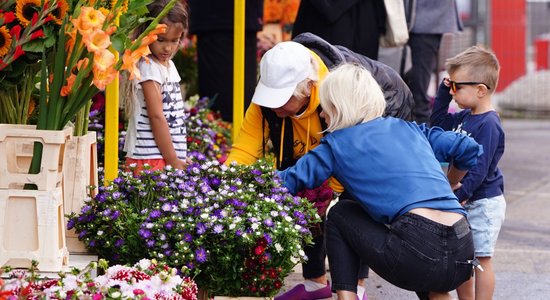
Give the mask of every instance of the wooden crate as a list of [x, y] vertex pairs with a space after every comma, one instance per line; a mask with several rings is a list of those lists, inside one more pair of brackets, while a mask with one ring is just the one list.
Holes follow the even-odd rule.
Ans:
[[64, 218], [62, 188], [58, 187], [50, 191], [43, 191], [12, 189], [0, 189], [0, 266], [7, 265], [18, 268], [29, 268], [32, 260], [38, 261], [38, 270], [46, 272], [60, 272], [68, 263], [68, 253], [65, 242], [65, 222]]
[[[63, 164], [65, 144], [72, 134], [72, 128], [58, 131], [48, 130], [36, 130], [35, 126], [29, 125], [22, 125], [0, 124], [0, 189], [22, 189], [25, 184], [35, 184], [38, 190], [43, 191], [53, 190], [62, 185]], [[37, 174], [28, 174], [28, 167], [32, 158], [32, 150], [35, 142], [40, 142], [43, 146], [43, 151], [41, 163], [41, 171]]]
[[[84, 205], [84, 201], [88, 196], [88, 192], [92, 198], [97, 194], [98, 179], [97, 164], [97, 143], [96, 132], [90, 132], [83, 136], [74, 136], [69, 139], [66, 145], [65, 151], [63, 179], [64, 178], [63, 188], [64, 210], [66, 215], [74, 212], [78, 214]], [[79, 239], [73, 228], [66, 231], [67, 249], [72, 254], [85, 254], [90, 253]], [[96, 186], [91, 190], [87, 187]]]

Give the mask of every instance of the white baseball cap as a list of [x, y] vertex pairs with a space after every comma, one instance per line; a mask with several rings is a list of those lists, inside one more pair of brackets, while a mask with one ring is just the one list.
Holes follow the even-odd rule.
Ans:
[[311, 62], [311, 55], [308, 49], [304, 46], [298, 43], [290, 41], [286, 41], [277, 44], [265, 53], [260, 62], [260, 78], [251, 101], [257, 105], [272, 108], [277, 108], [283, 106], [290, 98], [296, 88], [297, 84], [306, 79], [312, 73]]

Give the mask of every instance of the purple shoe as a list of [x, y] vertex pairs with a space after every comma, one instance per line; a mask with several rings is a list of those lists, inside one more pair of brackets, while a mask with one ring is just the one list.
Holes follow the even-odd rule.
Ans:
[[368, 297], [366, 291], [363, 295], [363, 297], [364, 298], [360, 299], [359, 298], [357, 295], [356, 299], [359, 300], [368, 300]]
[[332, 299], [332, 292], [330, 287], [328, 284], [326, 287], [313, 291], [306, 291], [304, 284], [299, 284], [290, 290], [278, 296], [276, 296], [274, 300], [309, 300], [328, 299]]

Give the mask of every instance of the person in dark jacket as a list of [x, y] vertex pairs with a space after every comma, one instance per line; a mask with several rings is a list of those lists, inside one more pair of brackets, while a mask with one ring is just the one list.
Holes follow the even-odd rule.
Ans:
[[[199, 94], [214, 100], [212, 109], [220, 112], [222, 117], [225, 121], [232, 122], [233, 118], [233, 73], [234, 5], [233, 1], [221, 0], [189, 0], [189, 33], [197, 36], [198, 76]], [[262, 29], [263, 21], [263, 0], [246, 0], [245, 17], [245, 73], [244, 108], [248, 107], [257, 81], [257, 50], [256, 33]]]
[[324, 39], [330, 43], [336, 45], [341, 45], [355, 52], [376, 60], [378, 59], [379, 37], [385, 30], [386, 13], [383, 0], [358, 0], [336, 1], [325, 1], [301, 0], [297, 16], [293, 28], [293, 38], [302, 33], [309, 32], [313, 33]]
[[[295, 164], [297, 159], [317, 146], [323, 136], [323, 123], [320, 117], [318, 87], [323, 78], [328, 74], [331, 68], [346, 62], [361, 64], [370, 71], [383, 89], [386, 102], [386, 115], [408, 120], [412, 119], [413, 96], [397, 72], [383, 64], [356, 53], [342, 46], [334, 46], [314, 34], [306, 33], [298, 36], [292, 41], [279, 43], [264, 55], [260, 64], [260, 79], [251, 103], [247, 110], [243, 123], [226, 163], [251, 164], [264, 155], [265, 141], [269, 138], [272, 142], [278, 169], [283, 170]], [[275, 298], [276, 300], [299, 299], [319, 299], [330, 298], [332, 294], [327, 282], [325, 263], [326, 253], [322, 235], [315, 236], [314, 245], [304, 249], [310, 260], [302, 265], [305, 282]], [[336, 192], [342, 192], [344, 188], [336, 181], [329, 181], [330, 187]], [[363, 266], [358, 274], [358, 279], [366, 278], [368, 274], [368, 267]]]

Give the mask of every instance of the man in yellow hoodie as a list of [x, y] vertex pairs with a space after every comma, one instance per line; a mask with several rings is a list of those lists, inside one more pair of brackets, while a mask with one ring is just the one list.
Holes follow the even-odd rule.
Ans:
[[[413, 99], [406, 85], [392, 69], [380, 63], [354, 53], [340, 46], [332, 46], [325, 41], [311, 34], [305, 34], [297, 37], [295, 41], [281, 42], [265, 53], [260, 62], [260, 78], [250, 105], [247, 110], [239, 134], [233, 143], [231, 152], [226, 163], [236, 162], [240, 164], [250, 164], [266, 154], [268, 141], [271, 140], [273, 152], [276, 158], [277, 169], [282, 170], [294, 165], [300, 157], [319, 145], [326, 125], [319, 115], [321, 111], [319, 103], [319, 84], [329, 72], [328, 66], [334, 66], [345, 61], [354, 61], [367, 67], [382, 86], [388, 105], [386, 114], [406, 119], [411, 117]], [[314, 237], [314, 245], [305, 247], [305, 252], [309, 260], [302, 265], [305, 282], [274, 298], [276, 300], [299, 299], [310, 300], [332, 298], [332, 292], [327, 280], [325, 263], [326, 251], [322, 234]], [[339, 194], [344, 188], [332, 177], [328, 185]], [[359, 280], [368, 276], [368, 266], [363, 266], [358, 275]], [[358, 289], [359, 299], [366, 299], [361, 280]]]

